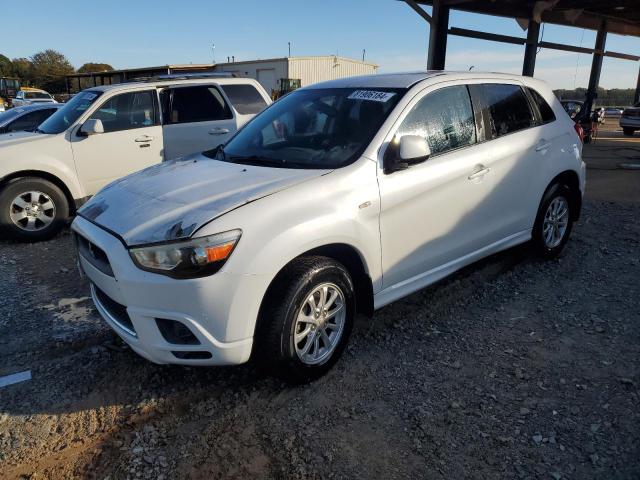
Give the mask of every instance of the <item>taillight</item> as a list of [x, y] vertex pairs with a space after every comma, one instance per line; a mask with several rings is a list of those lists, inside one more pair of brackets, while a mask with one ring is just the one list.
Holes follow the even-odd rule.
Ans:
[[579, 137], [581, 142], [584, 142], [584, 130], [580, 124], [578, 123], [574, 123], [574, 126], [575, 130]]

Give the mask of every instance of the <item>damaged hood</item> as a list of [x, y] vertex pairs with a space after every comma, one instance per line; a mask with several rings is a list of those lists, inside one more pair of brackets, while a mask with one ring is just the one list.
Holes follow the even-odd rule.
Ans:
[[99, 192], [78, 211], [79, 215], [117, 234], [130, 246], [188, 238], [203, 225], [233, 209], [307, 180], [326, 174], [328, 170], [283, 169], [234, 164], [210, 159], [201, 155], [162, 163], [125, 177], [110, 184]]

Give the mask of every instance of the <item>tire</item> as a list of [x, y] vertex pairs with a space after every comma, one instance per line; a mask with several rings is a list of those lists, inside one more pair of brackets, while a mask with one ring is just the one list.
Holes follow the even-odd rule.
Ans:
[[[548, 260], [558, 256], [569, 239], [574, 219], [576, 215], [576, 206], [572, 200], [573, 196], [570, 188], [564, 184], [554, 183], [546, 191], [539, 207], [532, 234], [533, 245], [539, 256]], [[560, 207], [566, 207], [566, 212], [562, 214], [564, 210]], [[550, 227], [552, 231], [550, 236], [548, 235]], [[554, 217], [559, 219], [554, 221]]]
[[623, 134], [626, 136], [632, 136], [634, 133], [634, 129], [630, 128], [624, 128], [623, 126]]
[[[309, 382], [325, 374], [339, 359], [347, 343], [353, 324], [355, 313], [355, 295], [352, 279], [344, 266], [330, 258], [317, 256], [309, 256], [295, 260], [280, 273], [268, 290], [262, 306], [255, 337], [256, 341], [254, 356], [262, 368], [290, 383], [296, 384]], [[314, 303], [321, 304], [319, 288], [323, 290], [326, 286], [329, 301], [334, 293], [338, 293], [337, 297], [328, 309], [328, 317], [314, 315], [309, 299], [313, 296]], [[298, 344], [293, 338], [297, 332], [301, 338]], [[306, 321], [298, 321], [299, 316], [306, 316]], [[303, 353], [309, 342], [311, 342], [307, 354]], [[331, 312], [337, 309], [339, 311], [331, 317]], [[319, 322], [318, 326], [306, 322]], [[334, 307], [342, 302], [341, 309]], [[325, 338], [334, 341], [327, 344]]]
[[585, 144], [587, 144], [591, 143], [592, 139], [591, 135], [588, 135], [584, 137], [583, 142]]
[[25, 177], [12, 180], [3, 186], [0, 192], [0, 234], [5, 238], [19, 241], [34, 242], [48, 239], [54, 236], [64, 227], [69, 216], [69, 206], [66, 196], [59, 187], [49, 181], [35, 177]]

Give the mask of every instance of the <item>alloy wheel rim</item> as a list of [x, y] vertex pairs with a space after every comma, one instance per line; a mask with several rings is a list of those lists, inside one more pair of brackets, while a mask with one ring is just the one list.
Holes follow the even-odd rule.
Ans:
[[294, 342], [296, 353], [301, 362], [308, 365], [318, 365], [327, 361], [332, 355], [341, 339], [346, 319], [345, 297], [341, 289], [333, 283], [323, 283], [317, 287], [307, 296], [297, 314], [294, 329]]
[[55, 205], [50, 196], [43, 192], [39, 191], [28, 191], [20, 194], [11, 202], [9, 215], [14, 225], [23, 230], [28, 231], [39, 231], [49, 226], [55, 218], [56, 210]]
[[568, 202], [564, 197], [558, 196], [553, 199], [546, 210], [543, 223], [543, 239], [546, 247], [551, 248], [557, 247], [562, 241], [567, 231], [569, 216], [569, 207]]

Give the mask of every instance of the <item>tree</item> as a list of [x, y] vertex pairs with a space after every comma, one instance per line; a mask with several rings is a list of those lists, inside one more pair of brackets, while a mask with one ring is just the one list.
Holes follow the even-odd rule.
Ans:
[[112, 66], [108, 64], [104, 63], [94, 63], [90, 62], [84, 64], [78, 69], [78, 73], [89, 73], [106, 71], [110, 71], [114, 70]]
[[34, 84], [53, 93], [60, 93], [65, 91], [65, 75], [74, 73], [74, 68], [66, 57], [62, 53], [50, 49], [34, 54], [31, 58], [33, 80]]
[[11, 60], [5, 56], [1, 54], [0, 55], [0, 75], [6, 76], [11, 75], [13, 68], [13, 66]]
[[24, 85], [31, 84], [32, 82], [32, 68], [31, 61], [26, 58], [14, 58], [11, 63], [12, 63], [12, 68], [11, 75], [17, 77], [21, 79]]

